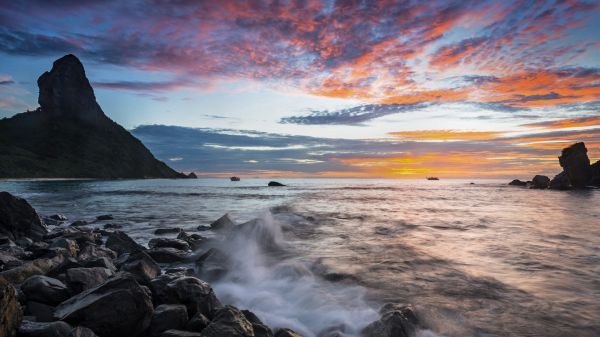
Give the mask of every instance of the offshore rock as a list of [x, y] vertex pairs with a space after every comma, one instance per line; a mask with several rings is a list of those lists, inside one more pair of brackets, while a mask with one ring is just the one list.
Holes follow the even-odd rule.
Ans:
[[532, 180], [531, 187], [529, 188], [536, 189], [546, 189], [548, 188], [550, 183], [550, 179], [546, 176], [540, 175], [536, 175]]
[[573, 188], [583, 188], [590, 182], [592, 175], [590, 165], [590, 161], [587, 155], [587, 150], [583, 142], [580, 142], [563, 149], [559, 160], [560, 166], [563, 167], [565, 174]]

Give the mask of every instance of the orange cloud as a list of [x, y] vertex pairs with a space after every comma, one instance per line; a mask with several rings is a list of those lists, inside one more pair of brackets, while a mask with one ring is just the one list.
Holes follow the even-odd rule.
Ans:
[[529, 127], [537, 127], [551, 129], [560, 129], [580, 127], [600, 126], [600, 116], [590, 116], [592, 117], [587, 117], [571, 118], [551, 121], [547, 121], [534, 123], [525, 124], [522, 126]]

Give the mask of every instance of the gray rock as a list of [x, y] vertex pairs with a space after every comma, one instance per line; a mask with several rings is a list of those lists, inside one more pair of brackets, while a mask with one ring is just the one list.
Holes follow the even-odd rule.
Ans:
[[50, 305], [43, 303], [32, 301], [27, 301], [25, 307], [25, 315], [35, 317], [35, 321], [40, 322], [51, 322], [56, 320], [53, 317], [54, 307]]
[[68, 257], [63, 260], [60, 264], [49, 270], [45, 275], [53, 278], [57, 278], [60, 275], [66, 272], [68, 269], [75, 268], [83, 267], [83, 263], [74, 258], [70, 257]]
[[220, 231], [224, 231], [232, 229], [236, 225], [234, 221], [230, 218], [229, 214], [226, 214], [221, 217], [212, 223], [211, 222], [210, 226], [212, 230]]
[[7, 192], [0, 192], [0, 234], [7, 237], [12, 240], [17, 240], [23, 237], [27, 237], [37, 241], [41, 240], [47, 232], [46, 228], [42, 223], [39, 216], [26, 200], [12, 195]]
[[74, 328], [69, 335], [69, 337], [97, 337], [97, 335], [90, 329], [85, 327], [79, 326], [75, 328]]
[[548, 188], [550, 183], [550, 179], [546, 176], [540, 175], [536, 175], [532, 180], [532, 184], [530, 188], [535, 189], [546, 189]]
[[106, 247], [114, 251], [119, 255], [126, 253], [133, 253], [145, 250], [145, 248], [137, 243], [130, 237], [122, 231], [116, 231], [108, 235], [106, 243]]
[[203, 254], [196, 260], [195, 264], [197, 268], [199, 275], [204, 279], [210, 281], [214, 281], [219, 279], [223, 277], [230, 270], [232, 263], [230, 259], [224, 252], [217, 248], [210, 248], [207, 252]]
[[164, 331], [174, 329], [179, 330], [184, 328], [188, 320], [188, 314], [185, 305], [177, 304], [162, 304], [155, 308], [148, 331], [150, 337], [159, 337]]
[[50, 305], [56, 305], [69, 298], [69, 293], [66, 285], [57, 279], [41, 275], [36, 275], [30, 277], [21, 284], [21, 289], [29, 301], [34, 301], [44, 303]]
[[363, 329], [362, 333], [364, 337], [413, 337], [418, 321], [411, 308], [406, 306], [400, 306], [392, 304], [385, 304], [380, 311], [381, 316], [379, 320], [371, 323]]
[[155, 261], [159, 263], [172, 263], [185, 261], [189, 256], [187, 252], [173, 248], [167, 247], [163, 247], [159, 248], [155, 248], [147, 250], [146, 253]]
[[189, 276], [183, 276], [180, 274], [165, 274], [151, 281], [151, 287], [157, 303], [172, 304], [176, 304], [180, 303], [186, 305], [189, 314], [194, 315], [199, 312], [208, 318], [212, 318], [216, 310], [223, 307], [209, 284], [197, 278]]
[[17, 291], [8, 281], [1, 277], [0, 278], [0, 336], [12, 337], [20, 324], [23, 316], [17, 295]]
[[148, 328], [153, 311], [152, 300], [145, 288], [140, 286], [132, 275], [120, 274], [98, 286], [69, 299], [58, 306], [54, 315], [57, 319], [75, 323], [89, 328], [101, 337], [134, 337], [139, 335]]
[[72, 268], [67, 270], [65, 279], [69, 288], [73, 294], [77, 294], [81, 292], [95, 287], [103, 283], [114, 274], [112, 271], [106, 268], [96, 267], [91, 268]]
[[106, 257], [92, 257], [83, 261], [82, 262], [82, 266], [86, 268], [91, 268], [96, 267], [105, 268], [110, 270], [114, 272], [117, 270], [112, 261], [112, 260]]
[[143, 284], [147, 284], [161, 273], [161, 269], [156, 263], [149, 255], [142, 251], [132, 254], [127, 255], [127, 259], [120, 266], [120, 270], [128, 272], [134, 275], [138, 281]]
[[202, 244], [206, 242], [206, 238], [198, 234], [189, 234], [183, 231], [182, 230], [177, 237], [177, 239], [187, 242], [192, 250], [196, 250], [201, 247]]
[[161, 248], [165, 247], [169, 248], [173, 248], [184, 251], [190, 250], [190, 246], [186, 241], [177, 239], [161, 238], [153, 238], [148, 242], [148, 246], [151, 248]]
[[36, 275], [43, 275], [63, 262], [65, 258], [62, 256], [57, 256], [53, 258], [43, 258], [34, 260], [23, 264], [19, 266], [6, 271], [0, 272], [0, 276], [4, 277], [8, 281], [14, 284], [19, 284], [23, 282], [31, 276]]
[[251, 322], [249, 322], [241, 311], [234, 307], [228, 305], [218, 310], [210, 324], [202, 331], [201, 335], [204, 337], [254, 337], [254, 331]]
[[28, 321], [24, 320], [21, 324], [18, 330], [18, 337], [67, 337], [73, 328], [69, 324], [60, 321], [56, 322], [38, 322]]
[[80, 250], [79, 255], [79, 259], [84, 260], [88, 260], [88, 259], [104, 257], [108, 259], [114, 259], [117, 257], [117, 253], [113, 250], [105, 247], [92, 244], [88, 244]]

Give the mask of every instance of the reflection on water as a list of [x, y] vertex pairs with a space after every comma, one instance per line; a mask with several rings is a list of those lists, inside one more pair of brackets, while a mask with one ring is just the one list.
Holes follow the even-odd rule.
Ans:
[[[287, 180], [288, 188], [266, 188], [266, 180], [243, 180], [237, 183], [224, 180], [199, 179], [192, 180], [84, 181], [38, 181], [0, 182], [0, 188], [27, 198], [41, 214], [64, 213], [71, 219], [92, 220], [96, 215], [110, 213], [139, 241], [146, 242], [155, 228], [167, 226], [182, 227], [191, 230], [210, 222], [227, 211], [239, 222], [247, 221], [273, 208], [272, 222], [283, 229], [284, 242], [294, 254], [283, 258], [273, 265], [286, 266], [293, 262], [310, 269], [312, 284], [305, 288], [292, 288], [301, 292], [324, 291], [342, 298], [337, 306], [327, 310], [341, 312], [352, 321], [360, 321], [355, 315], [371, 318], [372, 309], [357, 310], [356, 306], [366, 303], [374, 307], [386, 301], [412, 303], [431, 331], [448, 336], [600, 336], [600, 190], [563, 192], [532, 190], [506, 186], [504, 181], [476, 181], [475, 186], [466, 181], [323, 180]], [[252, 307], [268, 316], [268, 311], [251, 296], [241, 296], [244, 286], [253, 292], [267, 291], [262, 285], [282, 286], [274, 269], [268, 269], [242, 285], [224, 282], [214, 285], [217, 291], [238, 305]], [[323, 304], [305, 303], [303, 307], [284, 294], [284, 290], [274, 290], [268, 295], [279, 300], [277, 309], [282, 314], [269, 320], [299, 318], [298, 324], [316, 334], [323, 325], [305, 323], [316, 319]], [[356, 289], [357, 284], [367, 291], [365, 301], [355, 296], [353, 301], [344, 302], [345, 290]]]

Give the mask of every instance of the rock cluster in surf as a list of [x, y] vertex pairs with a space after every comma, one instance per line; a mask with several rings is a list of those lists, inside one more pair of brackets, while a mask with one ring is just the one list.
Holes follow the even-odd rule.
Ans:
[[[211, 246], [208, 238], [176, 228], [160, 233], [177, 233], [177, 238], [156, 237], [150, 240], [147, 247], [141, 245], [113, 224], [107, 223], [92, 230], [84, 220], [68, 224], [65, 216], [57, 214], [41, 219], [27, 201], [5, 192], [0, 192], [0, 337], [24, 336], [93, 337], [299, 337], [297, 333], [284, 327], [268, 327], [253, 312], [222, 303], [217, 297], [208, 281], [217, 279], [232, 267], [227, 253]], [[380, 310], [381, 317], [364, 328], [361, 334], [366, 337], [407, 337], [414, 334], [418, 321], [411, 309], [405, 306], [386, 305]], [[211, 225], [212, 230], [224, 233], [225, 240], [237, 235], [245, 236], [256, 224], [256, 220], [238, 225], [226, 215]], [[343, 327], [333, 327], [319, 333], [320, 337], [344, 336]], [[267, 249], [277, 248], [272, 238], [265, 234], [260, 243]], [[112, 220], [113, 216], [105, 215], [98, 219]], [[190, 262], [195, 268], [183, 267]]]
[[563, 149], [559, 157], [559, 163], [563, 170], [552, 179], [543, 175], [535, 175], [531, 181], [523, 181], [516, 179], [510, 182], [509, 185], [516, 186], [522, 186], [534, 189], [549, 189], [562, 190], [579, 189], [589, 187], [600, 187], [600, 160], [591, 165], [587, 153], [587, 149], [582, 141], [571, 145]]

